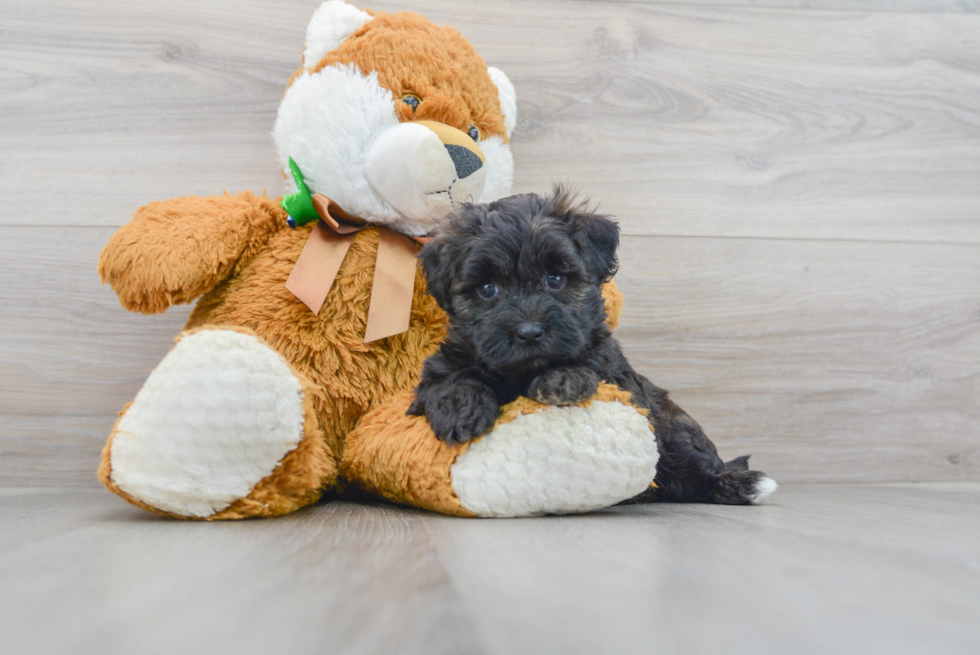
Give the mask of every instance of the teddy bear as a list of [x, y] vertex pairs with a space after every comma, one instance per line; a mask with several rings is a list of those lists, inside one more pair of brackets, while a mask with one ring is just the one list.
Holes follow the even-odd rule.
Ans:
[[[522, 397], [505, 408], [489, 433], [467, 444], [449, 446], [435, 438], [423, 417], [406, 415], [424, 363], [445, 336], [447, 317], [426, 292], [426, 280], [414, 256], [435, 224], [462, 203], [487, 202], [510, 194], [514, 167], [509, 141], [516, 124], [516, 94], [505, 73], [487, 65], [461, 33], [412, 13], [372, 12], [335, 0], [320, 4], [308, 25], [301, 68], [288, 81], [272, 134], [287, 186], [283, 199], [253, 194], [179, 198], [147, 204], [112, 236], [99, 257], [98, 272], [127, 310], [154, 315], [178, 303], [197, 303], [175, 345], [120, 414], [103, 450], [98, 477], [113, 492], [140, 508], [175, 518], [213, 520], [283, 515], [320, 500], [323, 494], [367, 493], [405, 504], [459, 516], [517, 516], [586, 511], [614, 504], [649, 489], [659, 455], [644, 411], [630, 404], [630, 395], [608, 384], [577, 407], [548, 407]], [[623, 298], [610, 282], [604, 292], [610, 324], [617, 320]]]

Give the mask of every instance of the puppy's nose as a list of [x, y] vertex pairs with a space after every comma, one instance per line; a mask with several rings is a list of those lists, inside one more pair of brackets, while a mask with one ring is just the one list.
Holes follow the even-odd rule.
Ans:
[[453, 144], [445, 144], [445, 147], [449, 154], [454, 164], [457, 175], [459, 179], [464, 179], [481, 168], [483, 163], [479, 156], [470, 150], [461, 146]]
[[520, 342], [527, 345], [537, 342], [543, 334], [543, 328], [540, 322], [525, 322], [518, 326], [515, 335]]

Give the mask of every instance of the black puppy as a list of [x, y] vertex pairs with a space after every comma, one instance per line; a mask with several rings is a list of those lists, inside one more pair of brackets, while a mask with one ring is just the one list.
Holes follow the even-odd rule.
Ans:
[[466, 205], [448, 220], [420, 253], [432, 295], [450, 318], [449, 333], [439, 351], [428, 359], [409, 414], [426, 416], [437, 437], [448, 443], [463, 443], [487, 431], [498, 417], [500, 407], [522, 395], [554, 406], [575, 404], [594, 394], [600, 381], [610, 382], [631, 393], [636, 404], [649, 409], [661, 456], [656, 477], [657, 487], [633, 500], [648, 500], [742, 504], [755, 502], [775, 489], [775, 483], [761, 472], [748, 470], [747, 456], [725, 463], [698, 424], [668, 398], [668, 393], [633, 370], [607, 325], [601, 286], [617, 272], [618, 226], [608, 218], [594, 213], [558, 186], [549, 198], [531, 194], [509, 197], [487, 205]]

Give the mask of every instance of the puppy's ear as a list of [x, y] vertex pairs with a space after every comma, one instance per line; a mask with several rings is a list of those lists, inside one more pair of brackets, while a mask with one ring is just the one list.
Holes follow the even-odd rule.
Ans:
[[436, 236], [421, 249], [418, 256], [422, 263], [426, 276], [428, 292], [442, 309], [448, 312], [449, 298], [456, 264], [450, 258], [451, 245], [445, 237]]
[[597, 213], [588, 206], [587, 201], [579, 201], [574, 193], [559, 185], [554, 189], [552, 216], [565, 221], [584, 261], [588, 270], [600, 284], [608, 281], [616, 274], [618, 267], [617, 251], [619, 240], [619, 226], [607, 216]]
[[432, 240], [423, 247], [418, 256], [421, 260], [427, 277], [428, 290], [441, 308], [449, 314], [453, 315], [452, 300], [453, 286], [468, 255], [473, 241], [479, 234], [486, 217], [488, 205], [469, 203], [463, 205], [452, 214], [438, 221]]
[[452, 215], [443, 220], [436, 229], [433, 239], [422, 248], [418, 256], [422, 263], [426, 276], [429, 294], [433, 296], [439, 306], [449, 314], [452, 314], [452, 288], [462, 263], [467, 254], [469, 241], [467, 214], [474, 212], [474, 206], [467, 205], [456, 215]]

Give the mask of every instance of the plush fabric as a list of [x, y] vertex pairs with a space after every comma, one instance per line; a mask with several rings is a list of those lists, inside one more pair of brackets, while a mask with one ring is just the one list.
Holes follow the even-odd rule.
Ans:
[[[488, 183], [479, 182], [482, 193], [460, 188], [458, 202], [494, 200], [509, 193], [514, 171], [508, 138], [517, 114], [515, 89], [501, 69], [490, 68], [456, 29], [436, 25], [411, 11], [394, 14], [366, 12], [368, 17], [350, 36], [314, 64], [309, 60], [290, 80], [282, 101], [273, 134], [289, 193], [294, 191], [288, 161], [291, 156], [301, 167], [312, 192], [327, 195], [350, 212], [409, 235], [424, 236], [432, 227], [431, 217], [423, 218], [416, 206], [429, 196], [400, 202], [404, 189], [389, 190], [364, 175], [370, 146], [382, 140], [384, 132], [401, 122], [432, 120], [465, 133], [474, 126], [480, 135], [478, 145], [488, 147], [484, 175]], [[323, 40], [334, 42], [337, 31], [346, 33], [363, 18], [331, 1], [321, 6], [311, 22], [307, 37], [308, 46], [318, 29], [324, 33]], [[403, 160], [406, 153], [396, 149], [380, 157], [374, 148], [374, 161]], [[416, 110], [399, 100], [408, 94], [422, 99]], [[434, 218], [452, 208], [447, 202]], [[326, 22], [332, 17], [337, 25]]]
[[342, 0], [330, 0], [322, 3], [315, 12], [308, 25], [306, 35], [306, 44], [303, 56], [304, 67], [311, 68], [321, 61], [326, 54], [340, 46], [343, 42], [372, 18], [371, 14], [360, 10]]
[[464, 508], [453, 490], [450, 469], [457, 456], [465, 452], [469, 444], [451, 446], [434, 438], [424, 417], [408, 416], [406, 411], [412, 400], [412, 392], [406, 389], [388, 403], [367, 414], [356, 429], [348, 437], [341, 472], [360, 489], [375, 493], [394, 502], [421, 507], [445, 514], [461, 516], [476, 516], [472, 512]]
[[[374, 17], [349, 39], [328, 54], [313, 68], [312, 72], [338, 64], [352, 64], [362, 71], [376, 72], [381, 86], [390, 90], [396, 99], [411, 93], [425, 99], [416, 112], [403, 103], [395, 106], [401, 120], [435, 120], [465, 130], [465, 125], [474, 124], [480, 129], [482, 137], [501, 136], [505, 142], [509, 141], [497, 86], [487, 70], [486, 64], [470, 43], [456, 30], [446, 26], [437, 26], [426, 18], [410, 12], [396, 13], [370, 12]], [[302, 73], [297, 72], [290, 83]]]
[[586, 511], [605, 507], [643, 492], [654, 477], [658, 456], [656, 441], [643, 409], [632, 406], [629, 393], [604, 383], [593, 397], [572, 408], [549, 407], [523, 397], [504, 407], [490, 434], [461, 445], [448, 445], [434, 438], [424, 417], [405, 415], [412, 400], [411, 392], [403, 392], [385, 405], [367, 414], [349, 438], [341, 466], [342, 474], [364, 490], [396, 502], [459, 516], [528, 516]]
[[200, 299], [188, 322], [187, 329], [209, 325], [232, 325], [250, 328], [282, 355], [300, 373], [313, 381], [322, 392], [313, 402], [329, 445], [338, 456], [343, 451], [343, 439], [365, 412], [390, 399], [395, 393], [417, 384], [422, 361], [434, 352], [445, 331], [446, 317], [427, 293], [423, 273], [417, 270], [409, 331], [371, 344], [363, 341], [378, 244], [378, 228], [370, 226], [357, 234], [320, 312], [315, 316], [285, 289], [285, 281], [313, 225], [295, 230], [283, 229], [234, 277], [230, 278]]
[[274, 199], [246, 192], [235, 196], [187, 197], [150, 203], [137, 211], [131, 221], [114, 233], [100, 255], [98, 271], [103, 283], [108, 283], [118, 295], [121, 305], [130, 311], [152, 314], [163, 312], [172, 305], [191, 302], [223, 280], [238, 273], [266, 243], [273, 234], [282, 229], [285, 213]]
[[[104, 450], [98, 476], [110, 490], [143, 509], [179, 518], [226, 519], [281, 515], [316, 501], [324, 492], [358, 488], [447, 514], [473, 516], [453, 490], [452, 467], [466, 447], [449, 448], [435, 438], [424, 421], [404, 414], [425, 359], [435, 352], [446, 333], [447, 317], [427, 293], [423, 271], [416, 269], [409, 328], [401, 334], [365, 343], [365, 332], [381, 229], [423, 236], [433, 227], [433, 215], [408, 216], [386, 200], [364, 172], [366, 155], [384, 133], [421, 120], [439, 139], [426, 155], [398, 150], [405, 167], [433, 165], [433, 154], [463, 147], [487, 167], [480, 199], [491, 200], [509, 194], [514, 167], [508, 143], [517, 113], [514, 89], [501, 70], [491, 69], [459, 33], [410, 13], [373, 13], [331, 0], [320, 5], [308, 27], [304, 64], [290, 80], [273, 134], [284, 171], [293, 157], [312, 193], [321, 193], [369, 225], [357, 233], [317, 314], [286, 289], [286, 282], [316, 223], [292, 229], [280, 199], [246, 192], [205, 198], [189, 197], [149, 203], [111, 237], [97, 263], [101, 279], [116, 291], [125, 309], [154, 315], [175, 304], [197, 301], [179, 342], [120, 416]], [[610, 325], [618, 319], [622, 297], [611, 283], [604, 291]], [[575, 511], [610, 502], [609, 494], [577, 500], [554, 511]], [[585, 431], [609, 429], [584, 419], [578, 422]], [[529, 503], [527, 512], [549, 511], [550, 506]], [[401, 100], [407, 93], [419, 100], [415, 109]], [[417, 175], [399, 178], [408, 192]], [[519, 412], [540, 412], [520, 404]]]
[[[304, 71], [293, 79], [282, 100], [273, 131], [277, 152], [285, 172], [291, 157], [298, 164], [311, 191], [324, 194], [355, 215], [369, 217], [375, 222], [400, 227], [411, 225], [415, 222], [407, 220], [372, 187], [364, 173], [369, 147], [388, 130], [399, 125], [391, 90], [380, 85], [376, 73], [363, 73], [356, 65], [339, 64], [324, 68], [315, 73]], [[427, 226], [415, 226], [415, 232], [425, 234]], [[294, 191], [290, 174], [287, 191]]]
[[508, 135], [513, 133], [516, 127], [517, 117], [516, 91], [510, 80], [504, 72], [498, 68], [490, 66], [488, 71], [492, 80], [497, 87], [501, 106], [504, 117], [505, 128]]
[[[224, 348], [253, 353], [265, 348], [265, 367], [279, 359], [280, 375], [292, 376], [298, 405], [288, 401], [275, 407], [281, 415], [299, 422], [298, 442], [285, 444], [281, 458], [266, 475], [247, 481], [244, 493], [206, 511], [195, 510], [193, 503], [209, 502], [199, 478], [227, 474], [226, 458], [212, 450], [210, 461], [192, 452], [174, 452], [175, 446], [193, 451], [196, 441], [209, 448], [224, 448], [242, 456], [252, 453], [253, 443], [243, 442], [242, 436], [255, 434], [260, 445], [268, 439], [254, 430], [225, 432], [226, 442], [216, 443], [213, 436], [224, 424], [235, 420], [233, 416], [214, 416], [212, 412], [233, 411], [239, 414], [256, 395], [263, 395], [268, 374], [257, 369], [258, 381], [236, 376], [224, 380], [231, 385], [251, 382], [251, 392], [237, 402], [208, 404], [206, 396], [198, 406], [199, 411], [172, 412], [174, 400], [187, 402], [187, 393], [170, 394], [149, 382], [137, 397], [122, 410], [103, 450], [97, 476], [110, 490], [143, 509], [175, 518], [190, 518], [210, 520], [282, 515], [317, 501], [325, 489], [336, 485], [337, 471], [334, 455], [326, 443], [313, 405], [321, 392], [311, 381], [293, 371], [281, 357], [251, 331], [243, 328], [205, 329], [182, 332], [174, 349], [150, 378], [165, 372], [171, 380], [182, 372], [200, 378], [202, 371], [196, 356], [214, 343], [201, 343], [178, 362], [173, 359], [179, 348], [203, 337], [213, 342], [213, 337], [222, 338]], [[134, 404], [171, 413], [169, 429], [177, 433], [172, 435], [132, 434], [135, 425], [127, 428], [126, 423]], [[158, 437], [141, 450], [130, 448], [129, 456], [121, 458], [116, 441], [135, 437]], [[113, 469], [113, 463], [130, 468], [130, 477], [156, 475], [141, 487], [131, 488]], [[223, 367], [212, 371], [210, 382], [235, 372]], [[161, 479], [159, 462], [163, 457], [168, 465], [167, 478]], [[145, 492], [154, 483], [162, 485], [157, 494]], [[168, 503], [156, 502], [159, 492], [170, 497]], [[173, 498], [182, 491], [188, 502], [181, 506], [181, 497]], [[181, 439], [182, 432], [191, 439]]]
[[[100, 261], [100, 271], [126, 270], [122, 279], [105, 276], [109, 283], [117, 282], [123, 305], [147, 313], [159, 312], [177, 301], [190, 301], [209, 278], [224, 270], [236, 273], [201, 297], [185, 328], [190, 330], [229, 326], [255, 334], [286, 360], [300, 379], [307, 380], [305, 402], [317, 419], [305, 422], [306, 439], [283, 459], [279, 467], [248, 495], [206, 519], [276, 516], [317, 500], [337, 480], [333, 457], [342, 457], [347, 438], [363, 415], [401, 393], [398, 401], [380, 416], [405, 414], [400, 404], [418, 381], [422, 361], [436, 350], [445, 332], [446, 316], [427, 293], [423, 274], [418, 270], [409, 332], [366, 345], [362, 342], [378, 240], [377, 228], [369, 227], [358, 234], [320, 313], [315, 316], [285, 290], [285, 280], [313, 225], [294, 230], [285, 227], [285, 212], [271, 199], [246, 193], [236, 196], [172, 200], [176, 209], [204, 207], [211, 214], [166, 212], [167, 203], [152, 203], [112, 237]], [[355, 480], [387, 475], [402, 476], [395, 482], [371, 482], [367, 487], [387, 488], [390, 499], [452, 514], [470, 515], [445, 483], [453, 458], [426, 460], [423, 453], [445, 456], [441, 442], [433, 438], [424, 419], [416, 419], [399, 440], [388, 443], [406, 469], [380, 467], [371, 474], [353, 464], [348, 477]], [[194, 234], [193, 225], [203, 217], [217, 224], [229, 216], [245, 216], [241, 230], [231, 232], [238, 241], [242, 253], [236, 261], [220, 241], [209, 248], [207, 239], [191, 237], [174, 241], [169, 256], [173, 268], [164, 267], [154, 258], [159, 242], [157, 238], [133, 240], [119, 244], [139, 226], [159, 229], [161, 216], [174, 223], [178, 233]], [[100, 477], [110, 489], [141, 507], [172, 516], [189, 517], [154, 507], [124, 492], [113, 482], [109, 458], [118, 423], [105, 448]], [[611, 282], [604, 289], [610, 325], [617, 323], [623, 296]], [[153, 279], [157, 282], [136, 293], [130, 279]], [[267, 223], [278, 221], [278, 229], [270, 235]], [[225, 215], [215, 209], [223, 203], [227, 208]], [[243, 208], [244, 201], [253, 204], [250, 211]], [[143, 269], [154, 265], [155, 274]], [[429, 491], [415, 490], [419, 484]], [[418, 466], [429, 471], [421, 475]]]
[[478, 200], [482, 202], [488, 202], [507, 195], [512, 187], [514, 169], [513, 158], [510, 148], [500, 136], [492, 136], [481, 142], [481, 148], [487, 160], [487, 177], [483, 193]]

